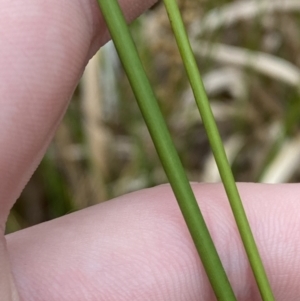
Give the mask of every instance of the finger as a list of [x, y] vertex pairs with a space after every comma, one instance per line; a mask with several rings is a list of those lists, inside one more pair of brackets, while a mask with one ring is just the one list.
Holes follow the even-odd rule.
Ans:
[[[0, 57], [0, 137], [1, 144], [0, 155], [0, 193], [1, 197], [0, 226], [4, 223], [10, 208], [41, 159], [59, 123], [86, 64], [90, 57], [100, 45], [104, 43], [107, 36], [105, 27], [96, 0], [66, 0], [42, 1], [38, 0], [12, 1], [0, 0], [0, 38], [1, 42]], [[155, 0], [122, 0], [121, 3], [129, 19], [134, 18], [149, 6]]]
[[[137, 300], [210, 301], [215, 299], [179, 210], [169, 186], [161, 186], [156, 188], [140, 191], [114, 200], [8, 236], [8, 248], [15, 278], [22, 300], [57, 300], [66, 301]], [[299, 199], [300, 185], [267, 185], [241, 184], [239, 188], [268, 275], [277, 301], [300, 300], [300, 238], [299, 233], [300, 221], [298, 214], [300, 207]], [[220, 256], [239, 301], [255, 301], [260, 299], [230, 210], [222, 186], [214, 185], [192, 185]]]

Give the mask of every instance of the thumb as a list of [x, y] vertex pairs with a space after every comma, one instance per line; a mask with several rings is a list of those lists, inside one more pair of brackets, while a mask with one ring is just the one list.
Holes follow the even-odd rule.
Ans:
[[[93, 54], [107, 39], [106, 30], [96, 0], [57, 0], [47, 1], [33, 0], [15, 1], [0, 0], [0, 67], [0, 139], [1, 143], [0, 154], [0, 284], [0, 300], [17, 300], [17, 295], [12, 281], [4, 236], [5, 223], [10, 209], [40, 161], [60, 121], [87, 62]], [[120, 0], [128, 19], [133, 19], [155, 1], [152, 0], [140, 1], [136, 0]]]
[[[26, 183], [39, 163], [67, 107], [68, 102], [89, 59], [93, 54], [107, 39], [108, 35], [96, 0], [62, 0], [44, 1], [36, 0], [14, 1], [0, 0], [0, 40], [6, 42], [1, 44], [0, 55], [0, 139], [1, 143], [0, 156], [0, 193], [1, 197], [0, 224], [3, 228], [10, 209]], [[120, 0], [128, 19], [132, 19], [152, 4], [155, 0]]]

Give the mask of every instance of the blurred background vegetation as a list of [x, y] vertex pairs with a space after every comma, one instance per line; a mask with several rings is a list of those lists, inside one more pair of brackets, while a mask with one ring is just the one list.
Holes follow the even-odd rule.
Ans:
[[[281, 182], [298, 182], [300, 178], [300, 105], [299, 95], [300, 83], [300, 0], [257, 1], [199, 0], [180, 0], [179, 4], [186, 24], [223, 141], [237, 181], [274, 183]], [[8, 233], [60, 216], [132, 191], [161, 184], [167, 181], [125, 75], [120, 64], [112, 43], [108, 43], [90, 62], [70, 104], [69, 109], [45, 157], [25, 189], [10, 215], [7, 227]], [[163, 5], [159, 3], [130, 26], [148, 75], [156, 93], [173, 138], [190, 180], [202, 182], [216, 182], [220, 181], [203, 126], [194, 102]]]

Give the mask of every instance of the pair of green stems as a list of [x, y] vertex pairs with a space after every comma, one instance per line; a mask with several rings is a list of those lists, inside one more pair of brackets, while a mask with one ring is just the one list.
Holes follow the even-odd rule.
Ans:
[[[212, 287], [218, 300], [227, 301], [237, 300], [235, 296], [208, 230], [180, 160], [173, 143], [150, 83], [146, 75], [120, 6], [116, 0], [98, 0], [98, 2], [120, 58], [155, 146], [180, 208], [206, 272]], [[176, 0], [164, 0], [165, 5], [170, 21], [194, 95], [221, 177], [225, 189], [252, 269], [263, 301], [275, 300], [268, 280], [243, 207], [237, 188], [209, 103], [181, 16]]]

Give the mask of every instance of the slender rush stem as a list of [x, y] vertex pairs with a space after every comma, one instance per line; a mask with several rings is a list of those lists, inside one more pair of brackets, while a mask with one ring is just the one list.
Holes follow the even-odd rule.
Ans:
[[194, 242], [212, 286], [218, 299], [224, 301], [232, 301], [236, 300], [232, 289], [226, 275], [197, 203], [194, 195], [174, 146], [158, 104], [144, 70], [120, 7], [117, 0], [98, 0], [100, 7], [125, 70], [150, 133], [159, 156], [175, 195]]
[[244, 209], [240, 197], [226, 154], [211, 109], [192, 49], [177, 5], [176, 0], [163, 0], [171, 23], [178, 46], [180, 52], [184, 63], [197, 105], [201, 115], [209, 140], [227, 195], [246, 251], [258, 286], [263, 300], [266, 301], [271, 301], [275, 300], [260, 256]]

